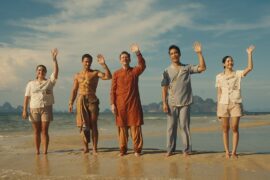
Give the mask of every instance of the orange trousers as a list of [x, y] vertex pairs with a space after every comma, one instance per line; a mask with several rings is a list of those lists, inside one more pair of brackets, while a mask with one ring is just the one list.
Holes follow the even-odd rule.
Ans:
[[141, 153], [143, 145], [143, 139], [142, 135], [141, 126], [132, 126], [130, 127], [118, 127], [119, 145], [120, 149], [120, 153], [121, 153], [125, 154], [127, 151], [128, 141], [128, 137], [129, 135], [128, 130], [130, 129], [131, 136], [133, 143], [134, 152]]

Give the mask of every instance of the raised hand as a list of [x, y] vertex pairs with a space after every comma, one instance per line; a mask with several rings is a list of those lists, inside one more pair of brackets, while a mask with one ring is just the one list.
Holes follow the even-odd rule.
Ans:
[[97, 60], [100, 65], [104, 65], [105, 63], [105, 59], [103, 55], [102, 54], [98, 54], [97, 56]]
[[248, 54], [252, 54], [252, 53], [255, 48], [255, 46], [254, 45], [250, 45], [246, 50], [246, 51]]
[[200, 42], [196, 41], [195, 43], [194, 41], [193, 48], [196, 53], [201, 53], [202, 51], [202, 46]]
[[51, 53], [53, 60], [56, 60], [58, 54], [58, 50], [59, 49], [55, 48], [51, 50]]
[[135, 53], [139, 51], [139, 46], [135, 43], [131, 45], [131, 51]]

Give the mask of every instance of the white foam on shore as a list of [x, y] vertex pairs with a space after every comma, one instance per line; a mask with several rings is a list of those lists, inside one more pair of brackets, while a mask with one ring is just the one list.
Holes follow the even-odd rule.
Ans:
[[3, 139], [9, 137], [9, 136], [4, 135], [0, 135], [0, 139]]

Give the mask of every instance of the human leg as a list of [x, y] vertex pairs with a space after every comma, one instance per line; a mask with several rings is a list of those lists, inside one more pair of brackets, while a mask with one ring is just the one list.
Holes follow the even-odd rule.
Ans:
[[93, 150], [93, 154], [96, 155], [97, 155], [98, 136], [99, 135], [98, 132], [98, 127], [97, 123], [99, 112], [99, 105], [98, 101], [94, 103], [91, 103], [89, 106], [90, 117], [89, 115], [90, 119], [89, 118], [90, 126], [90, 127], [92, 131], [92, 138]]
[[32, 121], [32, 126], [34, 133], [34, 140], [36, 152], [36, 154], [40, 154], [41, 135], [41, 117], [40, 108], [30, 108], [30, 112], [29, 116], [31, 123]]
[[232, 156], [235, 158], [237, 158], [237, 153], [236, 153], [238, 145], [239, 139], [239, 127], [240, 117], [232, 117], [232, 128], [233, 134], [233, 138], [232, 142], [233, 140]]
[[118, 127], [118, 134], [119, 140], [120, 156], [126, 155], [125, 154], [127, 153], [128, 137], [128, 127]]
[[40, 154], [40, 150], [41, 138], [41, 121], [34, 121], [36, 122], [32, 122], [32, 126], [34, 133], [34, 141], [36, 150], [36, 154]]
[[133, 143], [135, 156], [139, 156], [141, 153], [143, 145], [143, 140], [141, 126], [131, 126], [130, 128], [132, 140], [133, 140]]
[[179, 112], [177, 107], [170, 107], [170, 111], [171, 113], [167, 115], [167, 156], [168, 156], [172, 155], [173, 152], [175, 152], [176, 146], [177, 135], [178, 117]]
[[179, 123], [180, 133], [182, 138], [183, 148], [183, 155], [186, 156], [190, 153], [192, 148], [191, 149], [191, 144], [190, 127], [190, 106], [184, 106], [180, 108], [179, 117]]
[[91, 117], [92, 117], [91, 119], [90, 126], [92, 130], [92, 138], [93, 150], [93, 154], [96, 155], [97, 155], [97, 151], [98, 137], [98, 132], [97, 119], [98, 117], [92, 114]]
[[48, 133], [50, 121], [54, 120], [53, 119], [53, 117], [52, 106], [45, 106], [45, 107], [41, 109], [41, 130], [43, 146], [43, 153], [46, 154], [47, 154], [48, 147], [49, 143], [49, 133]]
[[222, 117], [221, 120], [222, 118], [222, 122], [223, 138], [223, 142], [225, 151], [226, 155], [225, 153], [226, 158], [229, 158], [230, 157], [229, 148], [229, 134], [230, 124], [229, 119], [231, 118], [227, 117]]
[[90, 118], [90, 113], [88, 109], [88, 101], [87, 96], [81, 95], [80, 94], [77, 98], [76, 107], [76, 112], [77, 110], [76, 116], [76, 120], [78, 128], [79, 126], [79, 130], [82, 140], [83, 148], [83, 152], [86, 153], [90, 152], [89, 151], [88, 143], [90, 142], [90, 126], [89, 121], [91, 117]]
[[48, 147], [49, 143], [49, 134], [48, 132], [50, 121], [43, 121], [41, 124], [42, 137], [43, 147], [43, 153], [46, 154], [47, 154]]

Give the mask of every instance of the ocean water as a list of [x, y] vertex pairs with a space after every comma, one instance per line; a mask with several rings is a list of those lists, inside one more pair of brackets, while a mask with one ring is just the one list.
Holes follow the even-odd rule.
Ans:
[[[165, 114], [155, 114], [149, 113], [144, 115], [144, 125], [142, 125], [144, 141], [144, 148], [152, 148], [166, 150], [166, 133], [167, 119]], [[240, 128], [240, 141], [238, 147], [238, 151], [243, 152], [270, 153], [270, 145], [269, 141], [270, 135], [270, 125], [266, 126], [262, 126], [245, 128]], [[20, 114], [0, 114], [0, 140], [9, 136], [32, 135], [32, 130], [31, 123], [27, 120], [22, 120]], [[215, 152], [223, 152], [222, 133], [220, 129], [217, 131], [194, 131], [191, 136], [192, 140], [192, 148], [194, 151]], [[66, 113], [59, 114], [55, 113], [54, 116], [54, 120], [50, 126], [50, 134], [60, 133], [61, 134], [78, 132], [75, 122], [75, 115]], [[116, 135], [114, 140], [99, 141], [99, 146], [107, 146], [118, 147], [117, 136], [117, 131], [113, 115], [109, 113], [101, 113], [98, 122], [99, 134], [107, 134]], [[191, 128], [220, 127], [220, 123], [216, 117], [211, 115], [207, 116], [191, 116]], [[258, 120], [270, 120], [265, 118], [270, 116], [244, 116], [241, 120], [241, 122], [255, 122]], [[177, 150], [181, 151], [181, 137], [178, 133]], [[130, 142], [129, 147], [132, 147], [132, 143]]]

